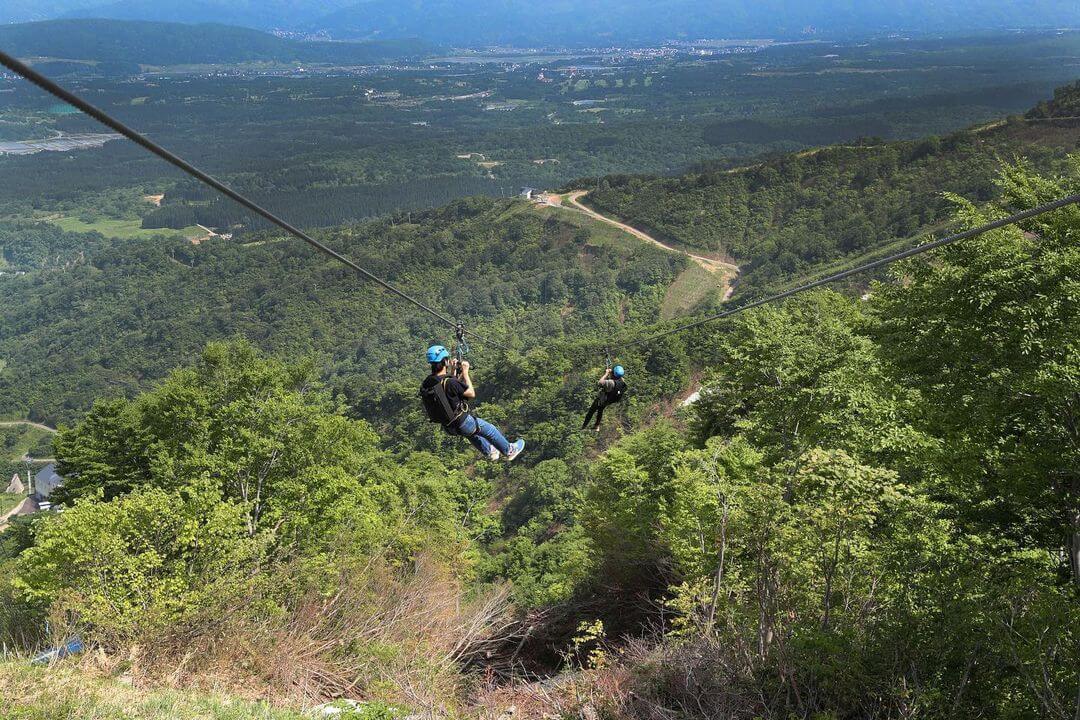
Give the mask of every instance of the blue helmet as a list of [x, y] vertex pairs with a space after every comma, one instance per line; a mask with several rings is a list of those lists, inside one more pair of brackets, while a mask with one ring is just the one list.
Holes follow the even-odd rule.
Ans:
[[435, 363], [440, 362], [450, 357], [449, 351], [443, 345], [432, 345], [427, 351], [426, 355], [428, 363]]
[[622, 378], [625, 374], [625, 369], [620, 365], [615, 365], [612, 369], [612, 373], [615, 378]]

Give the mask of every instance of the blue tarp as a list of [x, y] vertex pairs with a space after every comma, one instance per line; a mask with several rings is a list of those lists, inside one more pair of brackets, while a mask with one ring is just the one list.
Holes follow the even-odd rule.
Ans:
[[80, 653], [85, 649], [83, 643], [80, 638], [73, 638], [63, 645], [46, 651], [33, 658], [31, 662], [34, 664], [49, 664], [54, 661], [68, 657], [68, 656]]

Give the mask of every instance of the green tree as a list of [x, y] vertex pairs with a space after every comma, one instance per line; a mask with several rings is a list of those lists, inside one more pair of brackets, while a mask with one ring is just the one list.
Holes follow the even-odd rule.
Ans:
[[462, 514], [477, 503], [464, 475], [449, 470], [430, 455], [397, 466], [379, 446], [379, 438], [365, 422], [348, 419], [316, 378], [313, 363], [288, 364], [262, 356], [247, 342], [209, 345], [193, 368], [175, 371], [161, 386], [130, 401], [99, 402], [82, 423], [59, 433], [56, 442], [60, 471], [67, 479], [59, 500], [70, 504], [82, 498], [114, 499], [136, 489], [153, 487], [170, 493], [204, 480], [216, 487], [223, 500], [242, 508], [249, 537], [269, 531], [281, 547], [307, 553], [348, 536], [357, 549], [376, 547], [394, 537], [403, 548], [421, 542], [410, 528], [441, 529], [450, 538], [462, 538]]
[[[1025, 546], [1029, 540], [1066, 558], [1074, 581], [1080, 585], [1080, 400], [1080, 308], [1077, 298], [1080, 246], [1076, 241], [1080, 212], [1075, 206], [1025, 222], [1021, 228], [1004, 228], [943, 249], [929, 259], [910, 261], [896, 271], [898, 281], [876, 287], [874, 303], [882, 317], [879, 336], [893, 373], [903, 383], [919, 388], [921, 400], [910, 415], [919, 427], [939, 440], [932, 458], [937, 492], [948, 498], [973, 531], [996, 533]], [[1074, 158], [1073, 175], [1057, 180], [1037, 176], [1023, 164], [1004, 167], [1000, 181], [1004, 204], [1025, 209], [1080, 190], [1080, 158]], [[996, 207], [983, 210], [956, 199], [963, 222], [971, 227], [1006, 213]]]
[[112, 647], [172, 630], [199, 617], [205, 619], [251, 585], [259, 554], [259, 544], [247, 538], [244, 508], [237, 504], [222, 501], [212, 484], [201, 484], [170, 492], [157, 488], [145, 488], [107, 502], [86, 498], [37, 529], [35, 544], [18, 558], [15, 585], [30, 602], [41, 608], [51, 608], [77, 626], [96, 630], [95, 639]]
[[874, 342], [861, 332], [866, 322], [859, 304], [833, 292], [812, 293], [779, 306], [761, 308], [735, 320], [731, 331], [715, 337], [713, 355], [721, 360], [703, 384], [700, 400], [692, 407], [692, 428], [699, 444], [716, 435], [740, 435], [765, 452], [768, 462], [795, 458], [814, 447], [841, 449], [859, 458], [883, 462], [901, 457], [919, 445], [920, 438], [903, 419], [902, 411], [910, 393], [895, 385], [883, 370]]

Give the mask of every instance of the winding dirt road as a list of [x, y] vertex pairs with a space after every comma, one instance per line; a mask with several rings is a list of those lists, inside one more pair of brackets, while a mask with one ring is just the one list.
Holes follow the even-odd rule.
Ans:
[[26, 426], [35, 428], [54, 434], [58, 431], [57, 430], [42, 424], [29, 421], [0, 421], [0, 427], [5, 427]]
[[553, 194], [547, 196], [547, 204], [552, 206], [581, 212], [596, 220], [616, 227], [642, 240], [674, 253], [685, 255], [705, 269], [711, 272], [721, 272], [738, 276], [740, 270], [737, 265], [690, 253], [663, 242], [636, 228], [601, 214], [580, 202], [581, 198], [589, 192], [580, 190], [563, 195]]
[[18, 516], [32, 514], [39, 511], [38, 503], [30, 497], [27, 497], [15, 507], [0, 517], [0, 532], [4, 531], [7, 527], [11, 519]]

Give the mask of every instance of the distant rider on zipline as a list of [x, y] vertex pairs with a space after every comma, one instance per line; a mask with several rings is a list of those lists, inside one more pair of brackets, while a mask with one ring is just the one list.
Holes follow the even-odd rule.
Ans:
[[595, 426], [591, 429], [595, 432], [599, 432], [604, 410], [608, 406], [621, 401], [627, 389], [627, 385], [623, 378], [626, 372], [621, 364], [606, 369], [605, 374], [598, 380], [599, 392], [589, 409], [582, 425], [582, 430], [587, 429], [595, 413]]
[[512, 445], [494, 425], [473, 415], [466, 401], [476, 398], [476, 392], [470, 377], [470, 364], [466, 361], [451, 358], [451, 354], [444, 346], [434, 345], [428, 349], [426, 357], [431, 367], [431, 374], [422, 383], [420, 395], [429, 419], [442, 425], [447, 433], [467, 438], [479, 452], [492, 462], [504, 457], [508, 461], [514, 460], [525, 448], [525, 439], [517, 439]]

